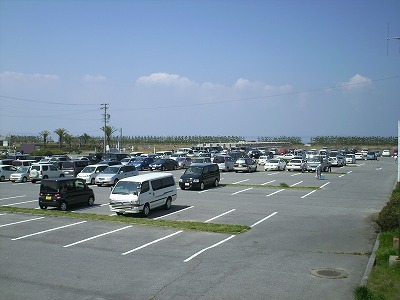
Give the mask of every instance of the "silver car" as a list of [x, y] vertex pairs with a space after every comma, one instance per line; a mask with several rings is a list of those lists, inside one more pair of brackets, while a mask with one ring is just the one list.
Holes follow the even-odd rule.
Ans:
[[100, 172], [98, 176], [95, 179], [95, 184], [100, 187], [101, 186], [112, 186], [116, 184], [120, 179], [132, 176], [135, 176], [139, 174], [139, 173], [135, 166], [131, 165], [114, 165], [107, 167], [104, 171]]

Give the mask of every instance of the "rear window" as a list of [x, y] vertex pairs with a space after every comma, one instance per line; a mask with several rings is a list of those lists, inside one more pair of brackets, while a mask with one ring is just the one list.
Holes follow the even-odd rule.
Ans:
[[59, 182], [55, 181], [42, 181], [41, 185], [40, 190], [42, 193], [57, 193], [59, 189]]

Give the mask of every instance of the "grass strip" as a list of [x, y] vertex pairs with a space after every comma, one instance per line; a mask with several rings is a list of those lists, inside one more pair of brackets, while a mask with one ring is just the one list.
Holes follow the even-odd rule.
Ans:
[[49, 210], [41, 210], [30, 208], [23, 208], [0, 206], [0, 211], [11, 213], [19, 213], [37, 215], [42, 215], [56, 217], [62, 217], [95, 221], [129, 224], [158, 227], [172, 228], [182, 230], [200, 231], [207, 232], [229, 234], [239, 234], [247, 231], [251, 228], [248, 226], [236, 224], [228, 224], [208, 223], [189, 221], [158, 220], [143, 218], [135, 216], [112, 216], [88, 213], [83, 213], [57, 210], [53, 209]]

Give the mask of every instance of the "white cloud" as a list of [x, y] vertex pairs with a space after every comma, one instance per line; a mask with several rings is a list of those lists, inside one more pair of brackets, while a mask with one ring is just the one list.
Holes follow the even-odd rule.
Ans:
[[359, 74], [357, 74], [352, 77], [346, 82], [342, 83], [343, 87], [349, 90], [358, 89], [368, 86], [372, 83], [372, 80]]
[[52, 74], [26, 74], [24, 73], [12, 72], [7, 71], [5, 72], [0, 73], [0, 78], [3, 80], [28, 80], [32, 81], [33, 80], [38, 81], [42, 81], [59, 80], [59, 79], [58, 75]]
[[82, 79], [83, 81], [88, 82], [102, 82], [106, 81], [106, 77], [101, 75], [97, 75], [93, 76], [95, 75], [86, 74]]
[[196, 84], [192, 81], [185, 77], [180, 77], [179, 75], [173, 74], [163, 73], [159, 72], [161, 73], [154, 73], [148, 76], [143, 76], [137, 79], [136, 83], [137, 85], [148, 86], [170, 86], [179, 87], [177, 88], [196, 86]]

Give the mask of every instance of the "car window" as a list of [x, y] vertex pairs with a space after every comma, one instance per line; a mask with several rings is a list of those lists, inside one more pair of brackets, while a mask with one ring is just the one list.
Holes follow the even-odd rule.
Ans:
[[76, 188], [77, 190], [81, 190], [85, 188], [85, 186], [83, 182], [84, 181], [78, 180], [76, 181], [75, 182]]
[[47, 171], [48, 170], [48, 166], [42, 166], [43, 171]]
[[144, 181], [141, 185], [141, 193], [148, 192], [150, 188], [149, 183], [149, 181]]

